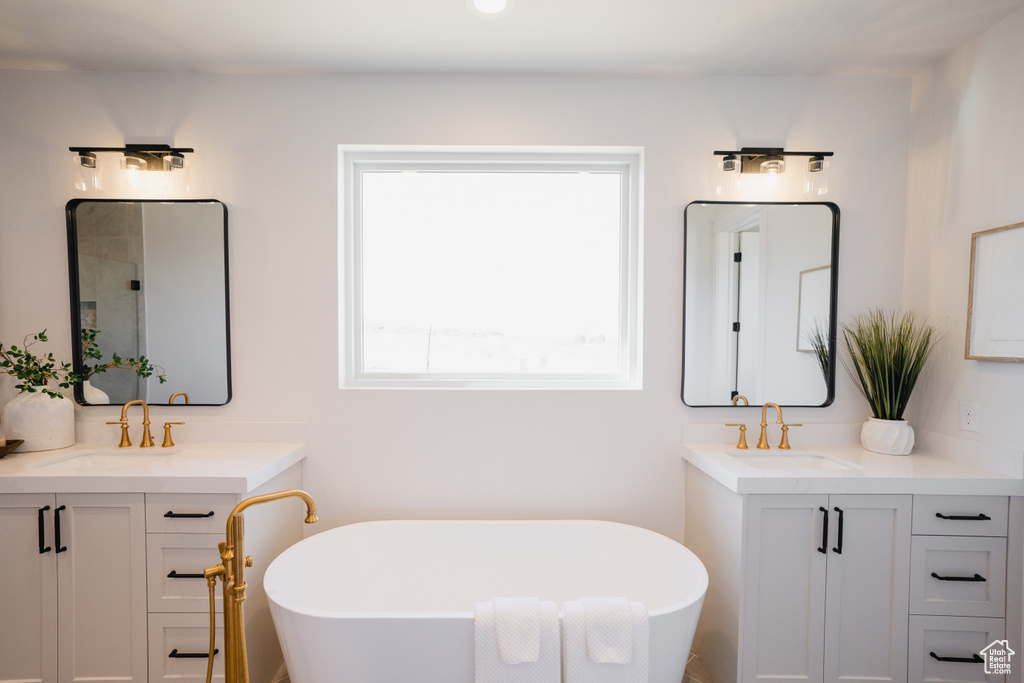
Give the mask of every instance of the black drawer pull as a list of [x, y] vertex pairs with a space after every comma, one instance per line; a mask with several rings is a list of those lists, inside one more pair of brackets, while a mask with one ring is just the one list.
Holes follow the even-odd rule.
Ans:
[[973, 654], [971, 658], [957, 657], [945, 657], [936, 655], [934, 652], [930, 652], [930, 656], [939, 661], [946, 662], [969, 663], [982, 663], [985, 661], [977, 654]]
[[167, 577], [168, 578], [176, 578], [197, 579], [201, 579], [205, 578], [205, 574], [201, 573], [177, 573], [176, 570], [171, 570]]
[[164, 516], [166, 518], [208, 518], [214, 516], [214, 511], [210, 511], [206, 513], [176, 513], [172, 511], [167, 511]]
[[[205, 652], [189, 653], [184, 653], [180, 652], [175, 648], [168, 655], [169, 658], [189, 658], [193, 659], [204, 658], [209, 658], [209, 653]], [[215, 649], [213, 653], [215, 655], [219, 653], [219, 649]]]
[[822, 541], [821, 546], [816, 549], [823, 554], [827, 554], [828, 532], [828, 510], [824, 507], [819, 507], [819, 511], [823, 512], [823, 522]]
[[843, 544], [844, 520], [844, 511], [838, 507], [834, 507], [834, 510], [839, 514], [838, 518], [837, 541], [838, 541], [837, 546], [833, 548], [833, 553], [842, 554]]
[[67, 551], [67, 547], [61, 545], [61, 531], [60, 512], [66, 509], [66, 505], [62, 505], [55, 509], [54, 518], [56, 554]]
[[38, 543], [39, 553], [43, 554], [50, 551], [52, 547], [45, 546], [44, 537], [44, 512], [51, 509], [49, 505], [48, 505], [38, 510]]
[[985, 578], [976, 573], [972, 577], [960, 576], [941, 576], [932, 571], [931, 576], [936, 579], [942, 581], [976, 582], [986, 582]]
[[971, 516], [961, 515], [945, 515], [941, 513], [936, 513], [936, 517], [944, 520], [965, 521], [989, 521], [992, 519], [983, 513]]

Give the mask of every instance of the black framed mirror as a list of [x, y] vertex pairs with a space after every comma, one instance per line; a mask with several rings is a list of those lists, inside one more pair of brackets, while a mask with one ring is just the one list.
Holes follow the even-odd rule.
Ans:
[[682, 401], [693, 407], [728, 407], [739, 394], [755, 406], [770, 401], [784, 406], [823, 407], [831, 404], [835, 393], [836, 315], [839, 250], [839, 207], [831, 202], [794, 203], [694, 201], [686, 207], [684, 217], [684, 312]]
[[[74, 371], [86, 375], [86, 382], [75, 386], [75, 398], [81, 405], [122, 404], [138, 398], [154, 404], [166, 403], [177, 392], [186, 392], [191, 405], [224, 405], [231, 399], [230, 338], [228, 282], [227, 207], [217, 200], [151, 200], [73, 199], [66, 205], [72, 330]], [[116, 356], [122, 360], [147, 358], [156, 370], [146, 378], [128, 368], [116, 368], [94, 373], [93, 368], [110, 362]]]

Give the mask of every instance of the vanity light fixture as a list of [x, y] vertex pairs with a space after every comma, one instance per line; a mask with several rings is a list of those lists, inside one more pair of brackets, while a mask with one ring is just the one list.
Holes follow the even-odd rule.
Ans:
[[127, 144], [123, 147], [70, 147], [69, 150], [74, 153], [72, 159], [75, 171], [75, 187], [82, 191], [102, 190], [101, 162], [96, 153], [121, 153], [120, 167], [124, 174], [124, 182], [130, 189], [136, 189], [142, 184], [142, 171], [162, 171], [166, 173], [164, 180], [164, 189], [179, 190], [185, 192], [189, 192], [189, 164], [184, 155], [195, 152], [193, 148], [174, 148], [165, 144]]
[[512, 0], [467, 0], [467, 3], [472, 11], [480, 15], [490, 17], [497, 17], [508, 13], [512, 7]]
[[715, 151], [714, 155], [723, 157], [717, 168], [726, 175], [727, 180], [722, 186], [738, 187], [739, 174], [759, 174], [770, 176], [773, 181], [786, 170], [786, 157], [807, 157], [808, 161], [805, 170], [804, 194], [823, 196], [828, 192], [827, 172], [829, 164], [826, 158], [833, 156], [833, 152], [818, 151], [814, 152], [804, 152], [788, 151], [782, 148], [762, 147], [744, 147], [735, 151]]

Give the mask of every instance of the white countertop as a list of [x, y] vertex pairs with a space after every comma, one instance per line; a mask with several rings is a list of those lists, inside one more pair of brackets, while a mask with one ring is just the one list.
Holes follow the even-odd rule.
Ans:
[[[0, 460], [0, 493], [134, 492], [247, 493], [305, 458], [305, 446], [301, 443], [212, 443], [182, 444], [166, 449], [159, 446], [143, 449], [137, 446], [121, 449], [105, 444], [79, 444], [65, 449], [24, 453], [13, 452]], [[83, 454], [94, 454], [104, 463], [85, 466], [88, 460], [73, 460]]]
[[[1008, 449], [995, 448], [939, 435], [919, 435], [919, 443], [909, 456], [894, 456], [868, 452], [858, 445], [823, 443], [802, 444], [789, 452], [777, 449], [759, 450], [751, 446], [747, 451], [737, 451], [734, 443], [687, 444], [683, 456], [686, 461], [735, 493], [885, 493], [975, 495], [1024, 495], [1024, 481], [1021, 470], [1021, 452]], [[744, 458], [771, 457], [790, 454], [817, 453], [853, 467], [829, 469], [761, 469], [746, 464], [729, 453], [742, 454]]]

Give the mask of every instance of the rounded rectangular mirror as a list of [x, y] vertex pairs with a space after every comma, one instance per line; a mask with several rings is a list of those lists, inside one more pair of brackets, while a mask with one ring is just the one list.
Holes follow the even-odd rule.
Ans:
[[698, 407], [730, 406], [735, 396], [742, 395], [753, 405], [771, 401], [785, 406], [824, 407], [834, 399], [839, 210], [833, 203], [753, 203], [698, 201], [686, 206], [684, 248], [684, 338], [682, 400], [686, 405]]
[[[75, 372], [86, 376], [87, 383], [75, 386], [75, 399], [83, 405], [122, 404], [135, 399], [164, 404], [176, 392], [186, 392], [191, 405], [223, 405], [231, 399], [228, 299], [227, 206], [213, 200], [141, 200], [75, 199], [66, 204], [72, 327], [80, 333], [73, 335], [73, 361]], [[122, 366], [145, 359], [154, 366], [148, 378], [130, 368], [119, 367], [97, 372], [96, 368], [118, 359]]]

